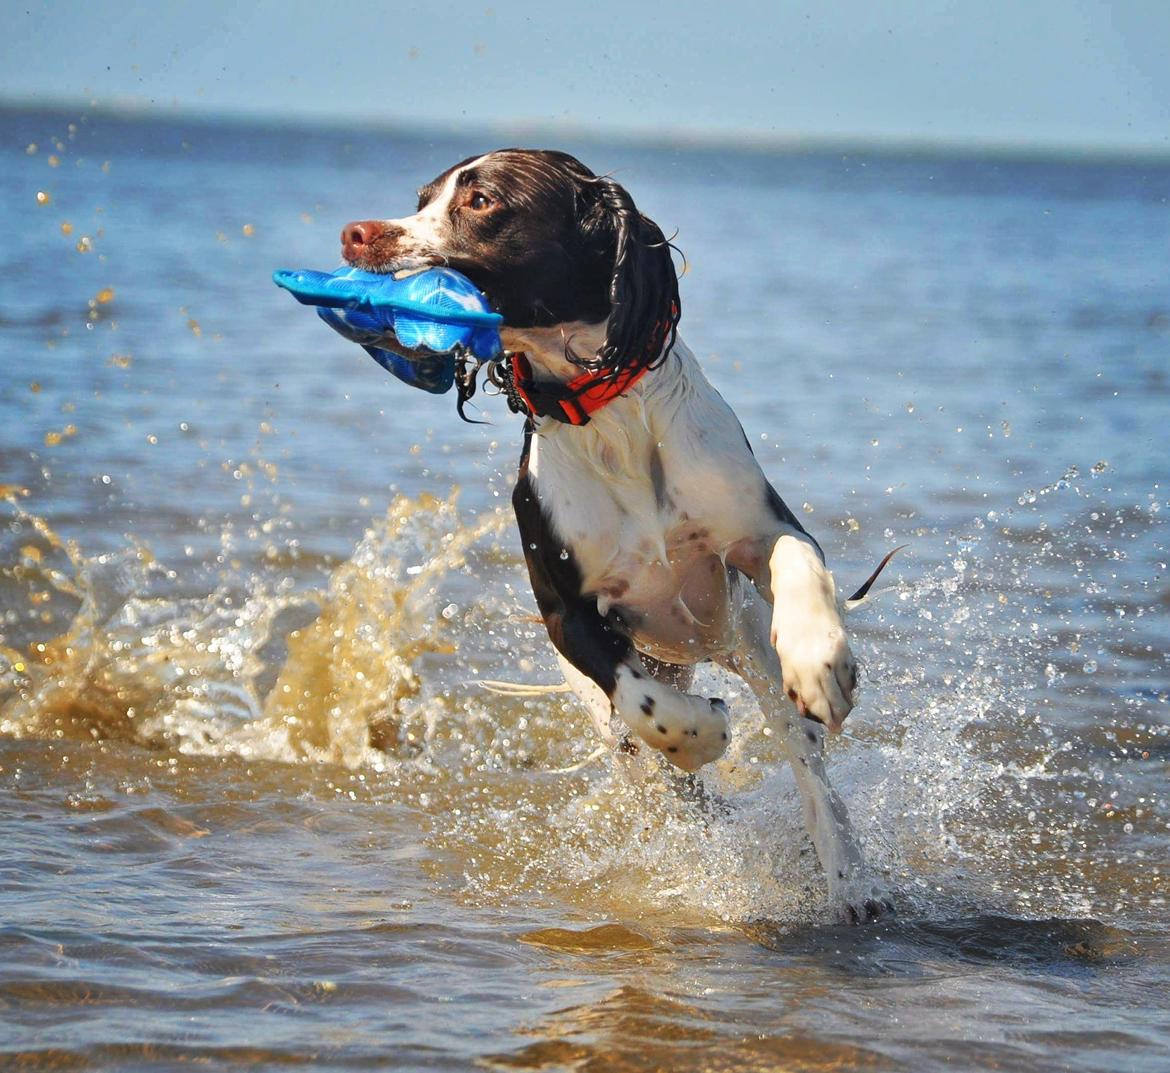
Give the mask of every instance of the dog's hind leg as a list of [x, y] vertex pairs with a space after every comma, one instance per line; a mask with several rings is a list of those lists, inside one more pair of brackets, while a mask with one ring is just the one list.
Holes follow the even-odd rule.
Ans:
[[746, 681], [778, 733], [780, 741], [792, 765], [801, 800], [806, 826], [826, 875], [831, 903], [842, 918], [853, 923], [874, 918], [894, 908], [886, 892], [870, 879], [844, 803], [829, 782], [824, 761], [824, 725], [801, 716], [785, 694], [781, 664], [769, 640], [770, 609], [750, 584], [740, 583], [744, 597], [738, 626], [740, 643], [736, 651], [719, 661]]

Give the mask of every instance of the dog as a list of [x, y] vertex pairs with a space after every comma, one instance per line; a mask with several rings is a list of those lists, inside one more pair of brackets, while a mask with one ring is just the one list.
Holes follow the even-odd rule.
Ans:
[[[505, 148], [461, 161], [421, 188], [413, 216], [355, 221], [341, 231], [343, 259], [362, 270], [396, 273], [444, 264], [470, 277], [504, 319], [497, 382], [526, 419], [522, 456], [512, 499], [536, 603], [566, 675], [606, 739], [637, 740], [687, 773], [721, 757], [729, 742], [728, 708], [722, 700], [688, 693], [696, 663], [713, 661], [743, 678], [775, 726], [799, 787], [805, 821], [826, 876], [831, 904], [841, 917], [856, 923], [891, 911], [888, 894], [868, 876], [845, 806], [826, 778], [824, 734], [838, 732], [854, 703], [857, 675], [833, 578], [820, 547], [768, 482], [733, 411], [708, 381], [677, 331], [681, 311], [673, 246], [613, 177], [595, 174], [568, 153]], [[461, 378], [461, 403], [475, 388]]]

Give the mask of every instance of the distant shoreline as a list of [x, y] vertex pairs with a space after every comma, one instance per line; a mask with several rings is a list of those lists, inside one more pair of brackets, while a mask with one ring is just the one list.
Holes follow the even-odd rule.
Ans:
[[1170, 165], [1170, 144], [1138, 146], [1081, 143], [966, 141], [926, 138], [847, 137], [803, 134], [767, 135], [742, 132], [689, 131], [678, 129], [640, 131], [621, 128], [587, 128], [569, 124], [527, 123], [419, 123], [388, 116], [338, 117], [213, 110], [138, 101], [109, 102], [0, 96], [0, 116], [39, 115], [75, 123], [81, 115], [145, 125], [187, 124], [198, 127], [227, 126], [240, 130], [301, 130], [388, 134], [410, 138], [482, 136], [497, 143], [571, 142], [579, 144], [616, 144], [675, 151], [712, 151], [778, 156], [864, 155], [873, 157], [960, 159], [1153, 165]]

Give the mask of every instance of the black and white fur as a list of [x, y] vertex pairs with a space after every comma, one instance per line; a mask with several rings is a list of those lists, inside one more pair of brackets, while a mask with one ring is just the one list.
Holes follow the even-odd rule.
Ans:
[[568, 679], [586, 702], [602, 735], [614, 741], [613, 715], [645, 744], [688, 773], [722, 756], [729, 741], [728, 709], [722, 701], [688, 693], [693, 665], [710, 659], [743, 677], [773, 722], [795, 773], [807, 824], [838, 912], [851, 921], [877, 916], [890, 902], [867, 875], [844, 805], [826, 779], [823, 734], [838, 731], [853, 705], [857, 669], [844, 631], [836, 588], [820, 548], [768, 483], [735, 416], [674, 330], [679, 314], [677, 280], [669, 244], [618, 184], [559, 152], [510, 149], [462, 161], [419, 191], [418, 212], [404, 218], [351, 223], [342, 231], [343, 255], [350, 264], [388, 272], [446, 263], [471, 278], [505, 317], [504, 346], [527, 355], [537, 380], [566, 382], [586, 368], [609, 370], [640, 360], [652, 370], [580, 427], [539, 416], [529, 422], [513, 502], [536, 601]]

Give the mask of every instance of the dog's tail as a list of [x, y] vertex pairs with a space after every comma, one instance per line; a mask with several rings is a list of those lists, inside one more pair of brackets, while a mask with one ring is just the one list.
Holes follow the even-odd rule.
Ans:
[[909, 545], [900, 545], [887, 553], [872, 573], [853, 595], [843, 602], [843, 606], [846, 611], [851, 611], [860, 606], [867, 601], [872, 586], [882, 572], [896, 554]]

